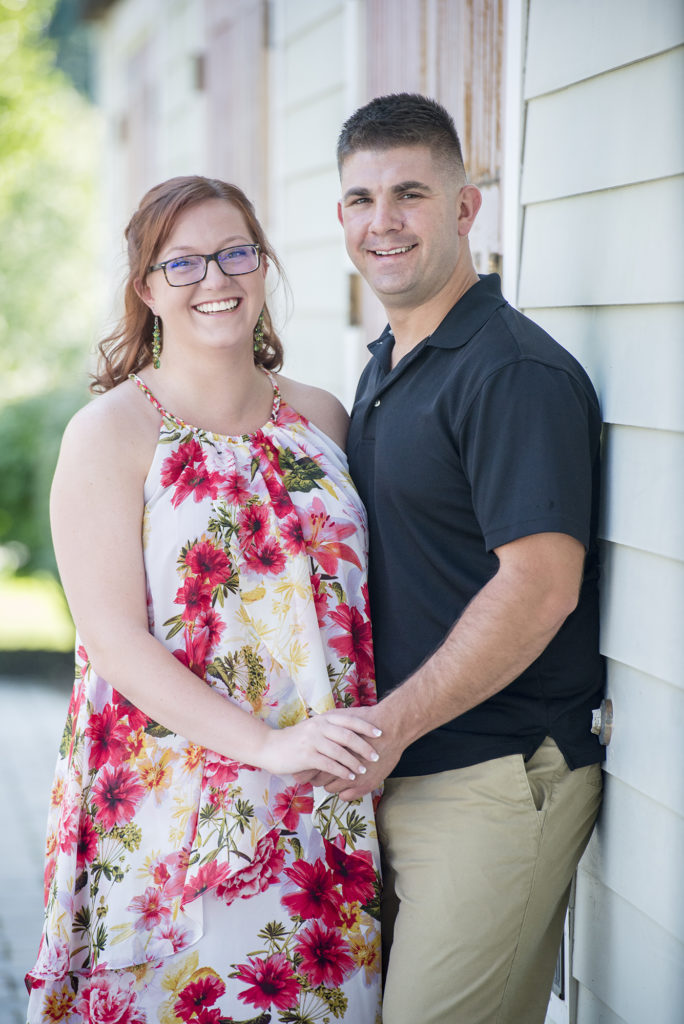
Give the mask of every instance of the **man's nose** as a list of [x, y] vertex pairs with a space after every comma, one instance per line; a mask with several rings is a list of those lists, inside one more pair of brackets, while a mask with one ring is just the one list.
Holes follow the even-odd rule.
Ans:
[[373, 206], [373, 213], [370, 225], [370, 230], [376, 234], [382, 234], [391, 231], [399, 230], [403, 225], [403, 218], [400, 206], [392, 198], [377, 198]]

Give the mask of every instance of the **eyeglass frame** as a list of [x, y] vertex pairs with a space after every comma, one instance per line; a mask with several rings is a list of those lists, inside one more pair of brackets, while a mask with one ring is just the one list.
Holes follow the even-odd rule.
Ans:
[[[205, 279], [208, 271], [209, 262], [215, 261], [221, 272], [227, 277], [240, 276], [254, 272], [259, 269], [261, 258], [261, 247], [259, 243], [246, 243], [239, 245], [225, 247], [212, 254], [203, 254], [193, 253], [175, 257], [157, 264], [148, 266], [148, 273], [162, 269], [164, 273], [165, 280], [170, 287], [184, 287], [199, 283]], [[179, 284], [174, 284], [169, 281], [166, 271], [167, 265], [178, 259], [192, 257], [202, 257], [205, 266], [204, 273], [200, 279]], [[232, 274], [224, 269], [218, 259], [221, 254], [239, 248], [251, 248], [256, 251], [257, 263], [253, 270]]]

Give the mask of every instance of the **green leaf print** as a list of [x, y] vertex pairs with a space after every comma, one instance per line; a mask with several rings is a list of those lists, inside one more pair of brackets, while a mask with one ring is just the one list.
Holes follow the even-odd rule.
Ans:
[[290, 449], [281, 449], [279, 456], [279, 463], [282, 470], [284, 470], [283, 484], [288, 491], [308, 492], [314, 489], [320, 489], [317, 480], [324, 478], [325, 474], [321, 467], [313, 460], [305, 456], [299, 459], [295, 458]]

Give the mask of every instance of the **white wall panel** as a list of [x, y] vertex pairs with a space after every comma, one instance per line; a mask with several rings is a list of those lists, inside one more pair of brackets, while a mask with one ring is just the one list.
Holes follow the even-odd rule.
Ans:
[[344, 0], [318, 0], [314, 3], [309, 0], [275, 0], [282, 9], [283, 23], [283, 39], [291, 39], [310, 31], [312, 27], [339, 13], [344, 6]]
[[[287, 116], [287, 130], [283, 140], [281, 173], [288, 176], [329, 169], [335, 160], [337, 137], [345, 116], [345, 95], [343, 84], [339, 83], [339, 87], [322, 98], [313, 97], [311, 102], [292, 110]], [[339, 191], [339, 183], [336, 175], [336, 184], [329, 201], [333, 210]], [[305, 214], [306, 210], [299, 210], [300, 216]]]
[[[285, 268], [288, 280], [292, 290], [294, 303], [293, 324], [304, 313], [310, 315], [315, 310], [326, 316], [334, 313], [340, 319], [340, 329], [342, 329], [347, 310], [346, 280], [339, 269], [339, 255], [336, 243], [323, 239], [319, 242], [309, 242], [300, 246], [288, 248]], [[336, 267], [336, 273], [330, 274], [330, 266]]]
[[604, 419], [609, 422], [684, 432], [684, 306], [664, 305], [529, 309], [525, 311], [562, 344], [571, 351], [588, 372], [598, 393]]
[[316, 174], [312, 173], [293, 178], [285, 181], [283, 222], [285, 235], [289, 245], [296, 245], [305, 240], [314, 242], [327, 241], [337, 243], [337, 252], [343, 236], [337, 216], [336, 200], [339, 194], [339, 181], [335, 167], [329, 165], [327, 169]]
[[344, 79], [344, 21], [341, 9], [339, 14], [316, 23], [311, 29], [294, 36], [287, 45], [285, 57], [285, 103], [289, 106], [308, 102], [312, 95], [322, 96], [331, 90], [336, 90]]
[[605, 429], [602, 454], [603, 506], [601, 536], [605, 539], [684, 561], [684, 434], [611, 425]]
[[582, 985], [578, 984], [577, 1001], [577, 1021], [583, 1024], [629, 1024], [625, 1019], [616, 1014]]
[[520, 303], [522, 307], [632, 304], [681, 301], [684, 297], [684, 233], [673, 230], [673, 225], [684, 223], [684, 179], [679, 177], [551, 202], [528, 206], [525, 215], [525, 240], [521, 262]]
[[680, 687], [684, 685], [684, 645], [682, 641], [682, 610], [684, 606], [684, 563], [616, 544], [604, 544], [602, 553], [603, 577], [601, 592], [601, 649], [605, 655]]
[[680, 942], [684, 942], [684, 818], [614, 777], [606, 776], [605, 781], [605, 794], [598, 824], [582, 860], [582, 870], [600, 878], [602, 883], [669, 932]]
[[614, 704], [614, 726], [611, 741], [606, 750], [605, 771], [684, 818], [684, 686], [672, 685], [624, 664], [609, 659], [607, 666], [607, 694]]
[[684, 97], [684, 46], [661, 55], [591, 79], [534, 100], [528, 103], [525, 138], [525, 162], [522, 186], [522, 200], [524, 204], [678, 174], [684, 172], [684, 136], [674, 129], [679, 112], [674, 102], [663, 102], [663, 97]]
[[684, 6], [677, 0], [571, 0], [530, 0], [525, 94], [526, 98], [550, 91], [670, 48], [684, 41]]
[[[651, 919], [599, 882], [595, 877], [580, 869], [577, 881], [577, 903], [583, 908], [576, 918], [573, 968], [575, 976], [617, 1015], [631, 1024], [681, 1024], [684, 1001], [684, 946]], [[578, 1024], [585, 1024], [581, 1017]]]

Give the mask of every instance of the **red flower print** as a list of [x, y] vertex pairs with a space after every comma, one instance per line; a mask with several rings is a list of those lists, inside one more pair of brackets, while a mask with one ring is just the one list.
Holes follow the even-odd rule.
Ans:
[[193, 646], [197, 661], [202, 663], [206, 662], [213, 648], [219, 643], [221, 636], [225, 629], [225, 624], [221, 618], [212, 608], [199, 614], [195, 622], [195, 629], [193, 635]]
[[288, 787], [277, 795], [274, 802], [274, 817], [280, 820], [283, 826], [290, 831], [296, 829], [299, 822], [300, 813], [311, 813], [313, 809], [313, 790], [310, 783]]
[[230, 576], [230, 561], [225, 552], [221, 549], [206, 541], [195, 543], [187, 552], [185, 558], [185, 563], [192, 573], [210, 586], [213, 587], [225, 581]]
[[75, 1012], [81, 1020], [86, 1021], [90, 1024], [147, 1024], [147, 1016], [137, 1005], [137, 996], [132, 987], [132, 982], [126, 983], [120, 980], [112, 973], [105, 977], [99, 976], [87, 981], [74, 1008]]
[[70, 854], [77, 839], [79, 819], [79, 807], [75, 803], [67, 807], [63, 807], [59, 831], [59, 847], [61, 851]]
[[206, 645], [205, 638], [201, 637], [197, 645], [194, 643], [192, 634], [188, 632], [185, 635], [185, 645], [183, 649], [180, 648], [173, 651], [173, 656], [200, 678], [204, 678]]
[[213, 787], [220, 788], [226, 787], [238, 778], [238, 773], [241, 768], [247, 768], [252, 771], [257, 770], [251, 766], [246, 766], [215, 753], [207, 749], [205, 758], [204, 773], [204, 778], [207, 784]]
[[83, 815], [80, 820], [77, 844], [77, 870], [80, 872], [86, 864], [91, 862], [96, 855], [99, 837], [93, 826], [90, 816]]
[[190, 465], [185, 468], [178, 479], [172, 500], [173, 507], [177, 507], [188, 497], [192, 495], [195, 502], [199, 503], [207, 497], [216, 499], [218, 491], [218, 486], [221, 481], [220, 475], [215, 472], [210, 472], [203, 461], [195, 465]]
[[330, 612], [330, 619], [345, 631], [343, 635], [333, 637], [329, 640], [330, 646], [334, 648], [341, 657], [346, 657], [356, 665], [360, 677], [373, 677], [374, 669], [371, 626], [369, 621], [363, 619], [359, 611], [354, 607], [342, 603]]
[[272, 508], [278, 518], [282, 519], [289, 515], [293, 509], [293, 505], [288, 491], [277, 477], [272, 473], [264, 473], [264, 480], [269, 496]]
[[246, 867], [236, 872], [216, 889], [216, 895], [228, 905], [238, 898], [247, 898], [263, 891], [278, 881], [283, 868], [285, 852], [278, 848], [279, 833], [273, 830], [260, 838], [255, 848], [252, 862]]
[[321, 499], [314, 496], [310, 507], [308, 517], [302, 517], [302, 527], [308, 553], [317, 561], [327, 575], [336, 575], [338, 559], [349, 562], [361, 569], [361, 564], [355, 551], [347, 545], [343, 544], [341, 540], [357, 532], [357, 525], [349, 521], [334, 521], [329, 515]]
[[326, 585], [319, 574], [311, 574], [310, 578], [317, 617], [319, 622], [322, 623], [328, 614], [328, 604], [330, 596], [327, 591]]
[[363, 904], [368, 903], [373, 896], [375, 888], [375, 872], [370, 851], [365, 850], [348, 853], [327, 840], [324, 840], [326, 861], [333, 873], [335, 883], [341, 886], [344, 899], [349, 902], [357, 901]]
[[128, 904], [127, 909], [132, 912], [140, 915], [135, 922], [135, 929], [139, 931], [149, 931], [169, 918], [171, 914], [170, 908], [163, 905], [162, 890], [151, 886], [146, 888], [144, 894], [136, 897]]
[[123, 756], [125, 740], [131, 729], [127, 722], [122, 722], [118, 712], [108, 703], [100, 714], [93, 714], [86, 729], [86, 735], [92, 740], [89, 755], [89, 769], [98, 769], [108, 762], [115, 764], [119, 763]]
[[167, 923], [159, 930], [159, 938], [171, 943], [174, 953], [178, 952], [185, 948], [188, 944], [190, 934], [187, 929], [182, 929], [181, 926], [175, 923]]
[[259, 548], [251, 547], [245, 551], [245, 561], [248, 568], [259, 573], [277, 575], [282, 572], [286, 564], [286, 557], [284, 553], [279, 547], [275, 539], [267, 539]]
[[285, 870], [285, 874], [299, 887], [298, 891], [281, 897], [281, 901], [293, 915], [297, 915], [305, 920], [314, 918], [321, 919], [327, 924], [334, 925], [338, 923], [339, 910], [342, 900], [336, 887], [333, 875], [319, 859], [313, 865], [302, 860]]
[[105, 768], [93, 788], [92, 793], [93, 801], [97, 809], [96, 820], [108, 831], [118, 825], [123, 825], [132, 820], [137, 807], [145, 792], [134, 773], [125, 766], [121, 765], [111, 769]]
[[197, 1014], [202, 1009], [213, 1005], [225, 991], [225, 984], [217, 975], [206, 975], [198, 980], [191, 982], [183, 988], [174, 1005], [174, 1010], [176, 1014], [186, 1021], [190, 1019], [193, 1014]]
[[240, 541], [243, 548], [258, 543], [266, 538], [268, 534], [268, 510], [266, 506], [260, 504], [252, 503], [241, 510], [238, 516], [238, 526]]
[[281, 524], [281, 534], [284, 541], [285, 547], [289, 554], [295, 555], [305, 550], [305, 541], [300, 521], [296, 514], [292, 514], [285, 519]]
[[130, 730], [135, 730], [146, 727], [151, 721], [147, 715], [116, 690], [112, 689], [112, 699], [120, 719], [127, 718]]
[[183, 605], [182, 619], [187, 622], [193, 622], [201, 613], [209, 611], [211, 607], [211, 589], [197, 577], [188, 577], [177, 592], [173, 603]]
[[220, 491], [227, 501], [239, 506], [243, 506], [251, 496], [248, 486], [248, 481], [243, 475], [236, 471], [227, 475], [220, 486]]
[[300, 970], [306, 975], [312, 986], [324, 985], [331, 988], [339, 986], [346, 976], [354, 967], [354, 962], [349, 952], [349, 948], [338, 930], [330, 929], [315, 921], [301, 934], [295, 948], [302, 958]]
[[273, 1004], [278, 1010], [287, 1010], [294, 1006], [299, 997], [300, 987], [285, 954], [278, 953], [265, 960], [249, 956], [249, 963], [237, 965], [236, 979], [253, 984], [252, 986], [239, 994], [238, 998], [253, 1005], [259, 1009], [266, 1010]]
[[[373, 676], [360, 678], [357, 672], [353, 672], [345, 678], [345, 693], [351, 695], [352, 699], [352, 706], [374, 706], [377, 702], [377, 695]], [[344, 706], [343, 701], [339, 706]]]
[[201, 1007], [191, 1019], [191, 1024], [224, 1024], [224, 1022], [232, 1020], [230, 1018], [221, 1018], [221, 1011], [219, 1007]]
[[200, 866], [198, 873], [186, 881], [183, 893], [183, 904], [190, 902], [206, 891], [217, 886], [224, 881], [230, 870], [227, 864], [220, 865], [214, 860]]
[[204, 460], [203, 452], [200, 444], [194, 438], [178, 446], [177, 450], [165, 459], [161, 469], [161, 482], [163, 486], [168, 487], [174, 485], [186, 468]]

